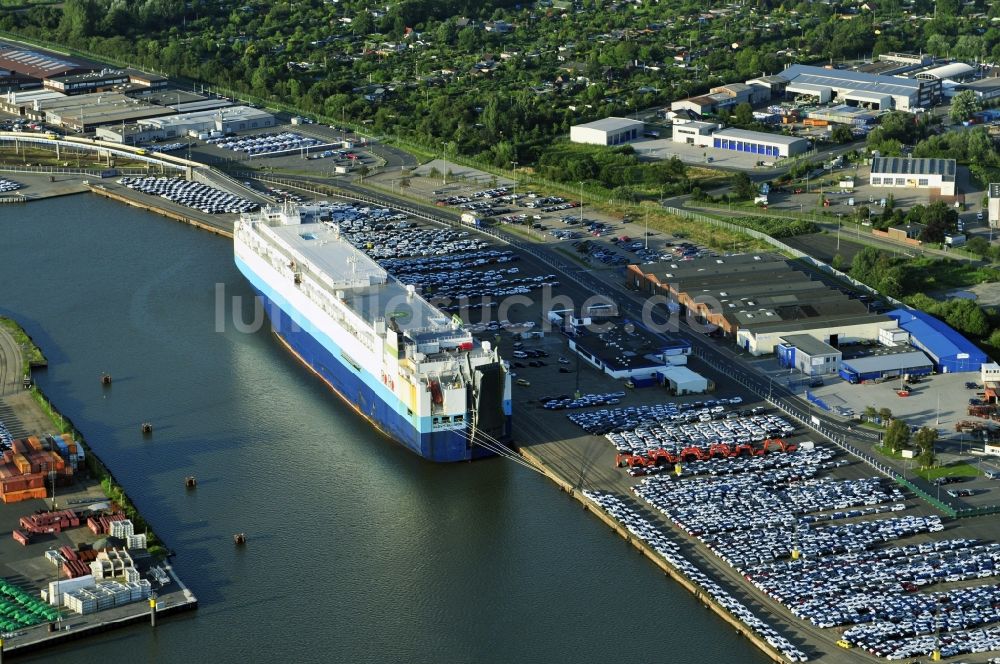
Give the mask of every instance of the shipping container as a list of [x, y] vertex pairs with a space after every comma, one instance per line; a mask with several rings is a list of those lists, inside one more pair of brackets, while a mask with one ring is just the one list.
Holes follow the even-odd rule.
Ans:
[[28, 534], [20, 530], [15, 529], [12, 532], [13, 539], [19, 543], [23, 546], [27, 546], [30, 542], [30, 538]]

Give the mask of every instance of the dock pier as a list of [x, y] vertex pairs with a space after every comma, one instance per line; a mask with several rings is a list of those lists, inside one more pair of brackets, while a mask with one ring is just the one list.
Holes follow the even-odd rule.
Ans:
[[[181, 211], [179, 206], [168, 206], [164, 204], [158, 204], [148, 203], [136, 197], [129, 196], [122, 192], [117, 191], [105, 184], [95, 184], [84, 180], [84, 184], [90, 192], [125, 204], [130, 206], [152, 212], [221, 236], [233, 238], [233, 222], [213, 219], [203, 219]], [[173, 207], [177, 207], [176, 211]]]

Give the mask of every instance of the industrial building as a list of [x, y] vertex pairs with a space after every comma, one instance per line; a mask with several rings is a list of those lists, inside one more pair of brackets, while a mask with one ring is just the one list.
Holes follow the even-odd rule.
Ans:
[[934, 364], [934, 368], [938, 373], [979, 372], [983, 364], [988, 362], [987, 355], [974, 344], [945, 323], [927, 313], [913, 309], [897, 309], [886, 314], [897, 322], [899, 327], [910, 334], [912, 345], [924, 351]]
[[193, 92], [172, 88], [170, 89], [153, 89], [131, 90], [128, 94], [133, 97], [153, 104], [170, 107], [179, 113], [185, 113], [218, 109], [233, 106], [233, 102], [226, 98], [201, 95]]
[[89, 67], [74, 60], [32, 50], [6, 43], [0, 43], [0, 68], [9, 72], [9, 77], [23, 87], [37, 87], [46, 78], [86, 71]]
[[217, 130], [226, 133], [244, 131], [275, 126], [276, 122], [273, 115], [265, 111], [246, 106], [234, 106], [230, 108], [206, 110], [196, 112], [144, 119], [137, 122], [139, 128], [158, 133], [164, 139], [188, 135], [196, 135]]
[[933, 370], [933, 365], [924, 353], [918, 350], [893, 349], [881, 348], [876, 352], [842, 360], [839, 371], [840, 376], [846, 381], [854, 384], [903, 376], [918, 376], [929, 375]]
[[675, 101], [671, 103], [671, 111], [677, 112], [687, 110], [702, 116], [714, 114], [725, 107], [731, 109], [744, 102], [754, 105], [767, 101], [772, 95], [771, 85], [751, 85], [747, 83], [732, 83], [711, 88], [708, 94]]
[[954, 196], [956, 192], [956, 163], [955, 159], [925, 158], [877, 157], [872, 159], [870, 174], [870, 185], [882, 187], [901, 187], [937, 190], [941, 196]]
[[591, 144], [608, 146], [626, 144], [641, 137], [643, 133], [645, 124], [641, 121], [625, 118], [609, 117], [604, 119], [572, 126], [570, 130], [570, 141], [577, 143]]
[[961, 62], [956, 62], [927, 69], [916, 73], [914, 77], [920, 80], [954, 80], [959, 81], [968, 78], [974, 74], [975, 70], [972, 66]]
[[25, 113], [25, 109], [34, 107], [36, 102], [40, 103], [49, 100], [60, 99], [64, 99], [66, 95], [54, 91], [39, 89], [29, 89], [31, 90], [9, 91], [0, 96], [0, 111], [13, 115], [23, 117]]
[[849, 105], [862, 106], [877, 110], [895, 109], [908, 111], [919, 107], [931, 108], [941, 96], [941, 80], [923, 80], [844, 70], [831, 69], [794, 63], [780, 74], [789, 81], [786, 91], [787, 96], [797, 95], [817, 99], [821, 103], [837, 102]]
[[989, 227], [994, 228], [1000, 228], [1000, 183], [990, 183], [988, 187], [988, 203], [987, 210]]
[[933, 64], [934, 60], [934, 55], [919, 53], [919, 54], [895, 52], [881, 53], [877, 60], [881, 62], [887, 62], [897, 64], [903, 64], [915, 67], [927, 66]]
[[577, 353], [585, 361], [616, 379], [647, 379], [662, 373], [666, 367], [685, 365], [692, 348], [687, 341], [666, 339], [652, 333], [641, 326], [627, 321], [614, 324], [605, 323], [600, 332], [585, 332], [581, 330], [574, 334], [567, 334], [570, 350]]
[[809, 141], [803, 138], [731, 128], [713, 132], [711, 147], [719, 149], [739, 151], [769, 157], [780, 158], [798, 155], [807, 152], [810, 148]]
[[[757, 98], [770, 99], [784, 96], [787, 85], [789, 81], [785, 77], [778, 75], [767, 75], [747, 80], [746, 84], [752, 88], [762, 88], [756, 92]], [[763, 91], [766, 90], [766, 97]]]
[[719, 124], [711, 122], [695, 121], [680, 123], [674, 122], [672, 129], [672, 141], [674, 142], [700, 146], [707, 146], [711, 144], [711, 137], [712, 133], [720, 128]]
[[754, 355], [770, 354], [783, 339], [793, 335], [806, 335], [835, 348], [845, 343], [878, 339], [882, 329], [895, 328], [897, 323], [887, 316], [869, 313], [866, 305], [812, 278], [782, 257], [769, 254], [742, 255], [678, 262], [664, 262], [629, 266], [626, 275], [626, 287], [666, 297], [673, 307], [696, 329], [721, 333], [736, 340], [738, 345]]
[[739, 151], [774, 159], [797, 155], [809, 151], [809, 142], [805, 139], [789, 136], [731, 128], [719, 129], [719, 125], [711, 122], [694, 121], [673, 125], [672, 141], [702, 147]]
[[980, 102], [989, 101], [1000, 97], [1000, 77], [991, 77], [959, 84], [955, 89], [956, 92], [967, 90], [971, 90]]
[[26, 118], [69, 129], [78, 132], [89, 132], [100, 126], [133, 122], [145, 118], [156, 117], [175, 113], [173, 109], [156, 106], [142, 102], [118, 92], [102, 92], [42, 100], [23, 107], [23, 113]]
[[42, 84], [47, 89], [70, 95], [74, 95], [113, 90], [116, 86], [120, 86], [129, 82], [129, 75], [125, 70], [104, 69], [99, 71], [59, 76], [47, 77]]
[[775, 347], [775, 351], [780, 366], [796, 369], [807, 376], [820, 376], [838, 373], [843, 353], [838, 349], [807, 334], [796, 334], [783, 337]]
[[842, 104], [833, 106], [812, 108], [804, 112], [804, 117], [813, 120], [817, 120], [832, 124], [845, 124], [862, 127], [872, 125], [876, 123], [881, 113], [863, 108]]

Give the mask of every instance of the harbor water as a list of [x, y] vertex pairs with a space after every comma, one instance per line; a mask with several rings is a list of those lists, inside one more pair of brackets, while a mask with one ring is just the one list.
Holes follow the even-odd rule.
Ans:
[[[196, 612], [114, 632], [19, 659], [26, 662], [471, 662], [766, 662], [766, 658], [542, 476], [502, 459], [455, 465], [432, 465], [377, 434], [281, 347], [264, 326], [254, 331], [250, 290], [232, 263], [231, 241], [87, 194], [0, 208], [0, 314], [17, 318], [43, 349], [50, 365], [35, 374], [40, 386], [81, 431], [176, 556], [173, 566], [201, 601]], [[154, 424], [153, 436], [145, 440], [139, 429], [144, 420]], [[233, 546], [235, 532], [247, 533], [246, 547]], [[184, 477], [196, 476], [197, 490], [185, 490]], [[104, 371], [114, 376], [110, 388], [99, 384]]]

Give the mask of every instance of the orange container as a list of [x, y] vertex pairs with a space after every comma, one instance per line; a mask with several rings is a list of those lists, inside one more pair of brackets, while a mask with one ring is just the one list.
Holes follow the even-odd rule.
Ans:
[[22, 454], [14, 454], [13, 460], [15, 465], [21, 473], [31, 473], [31, 464], [27, 458]]
[[36, 436], [29, 436], [27, 439], [27, 443], [30, 448], [37, 451], [40, 451], [44, 449], [41, 440]]
[[26, 500], [42, 498], [43, 500], [46, 496], [46, 492], [44, 488], [39, 489], [29, 489], [21, 491], [8, 492], [3, 494], [2, 499], [4, 503], [13, 503]]

